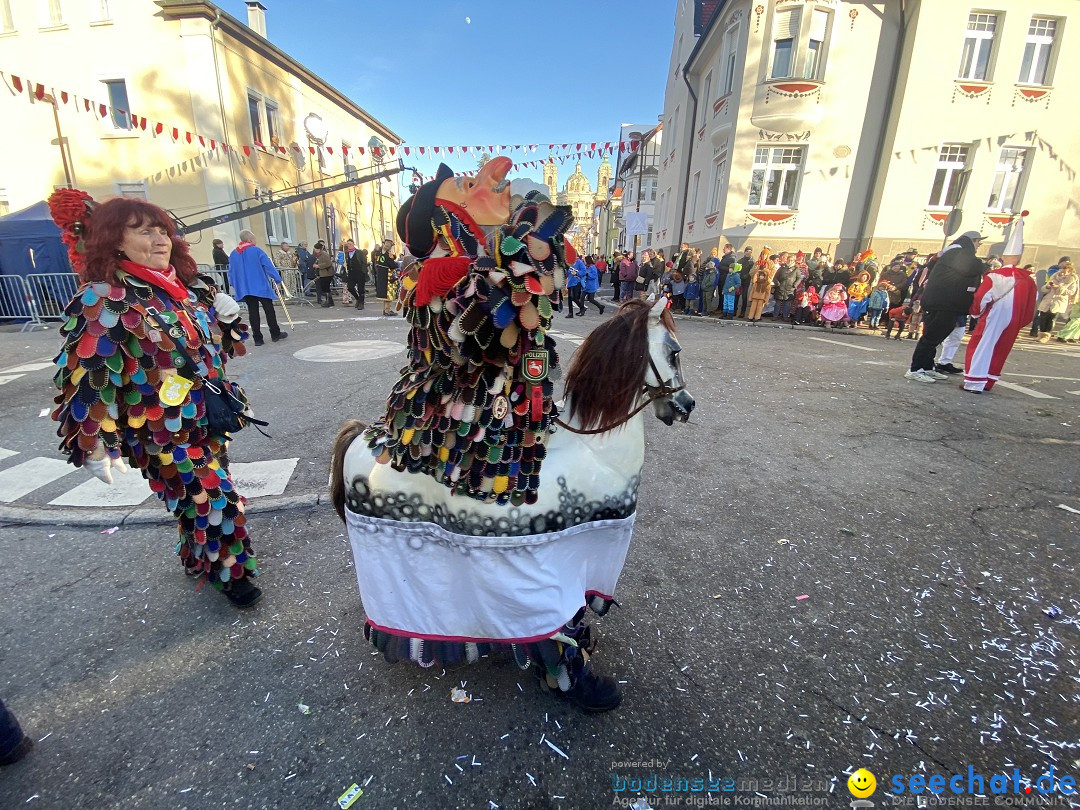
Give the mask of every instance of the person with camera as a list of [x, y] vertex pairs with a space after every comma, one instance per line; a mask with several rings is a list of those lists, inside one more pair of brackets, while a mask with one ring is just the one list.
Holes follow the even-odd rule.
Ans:
[[332, 292], [332, 286], [334, 274], [334, 265], [333, 260], [323, 241], [319, 240], [314, 246], [312, 258], [312, 265], [316, 273], [317, 292], [323, 308], [334, 307]]

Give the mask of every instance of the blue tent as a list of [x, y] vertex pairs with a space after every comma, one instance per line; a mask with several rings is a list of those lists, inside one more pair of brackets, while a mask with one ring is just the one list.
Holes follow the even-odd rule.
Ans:
[[71, 273], [71, 268], [67, 255], [67, 250], [60, 238], [61, 231], [52, 220], [46, 202], [42, 201], [25, 209], [0, 217], [0, 275], [17, 275], [24, 276], [34, 273]]

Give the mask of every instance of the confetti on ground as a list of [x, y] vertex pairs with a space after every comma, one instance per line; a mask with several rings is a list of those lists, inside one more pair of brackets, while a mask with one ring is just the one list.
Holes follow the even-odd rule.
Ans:
[[115, 533], [119, 530], [119, 526], [113, 526], [113, 527], [100, 531], [101, 534], [110, 535]]
[[285, 777], [283, 781], [288, 781], [296, 777], [298, 775], [295, 773], [291, 773]]
[[553, 744], [550, 740], [544, 739], [544, 742], [554, 751], [565, 759], [569, 759], [569, 756], [559, 748]]
[[363, 791], [357, 783], [353, 783], [337, 800], [337, 806], [343, 810], [348, 810], [356, 801], [359, 797], [363, 795]]
[[804, 594], [796, 597], [796, 600], [799, 601], [804, 600], [809, 598], [809, 594]]
[[46, 416], [50, 413], [50, 409], [48, 408], [43, 408], [39, 413], [38, 417], [41, 418]]
[[42, 742], [52, 735], [53, 732], [50, 732], [38, 740], [38, 744]]
[[302, 703], [298, 703], [297, 707], [302, 714], [306, 715], [310, 715], [311, 711], [310, 707]]
[[452, 702], [459, 703], [467, 703], [472, 701], [472, 695], [459, 687], [455, 687], [451, 689], [450, 695]]
[[1057, 508], [1076, 514], [1080, 514], [1080, 510], [1076, 509], [1065, 504], [1058, 504]]

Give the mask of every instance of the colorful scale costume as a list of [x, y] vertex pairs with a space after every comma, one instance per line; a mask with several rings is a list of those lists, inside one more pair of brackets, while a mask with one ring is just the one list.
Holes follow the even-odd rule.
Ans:
[[[569, 207], [557, 207], [534, 191], [524, 199], [515, 198], [508, 223], [496, 227], [485, 246], [481, 231], [464, 210], [445, 202], [435, 206], [435, 225], [451, 255], [424, 261], [419, 284], [405, 294], [406, 314], [410, 322], [409, 361], [388, 398], [386, 415], [364, 433], [379, 462], [392, 464], [395, 469], [429, 474], [459, 493], [484, 501], [519, 504], [535, 502], [547, 437], [557, 411], [551, 398], [560, 360], [548, 335], [553, 311], [549, 295], [562, 286], [566, 261], [563, 234], [573, 221]], [[423, 274], [445, 271], [458, 278], [449, 289], [429, 297]]]
[[[211, 308], [216, 290], [200, 279], [191, 282], [187, 300], [177, 301], [162, 290], [121, 269], [115, 283], [87, 283], [80, 288], [66, 309], [68, 319], [60, 331], [65, 343], [55, 361], [59, 368], [54, 380], [61, 393], [54, 400], [60, 405], [51, 416], [57, 421], [62, 450], [76, 466], [82, 466], [100, 442], [112, 458], [123, 458], [141, 470], [152, 490], [177, 517], [180, 538], [176, 549], [189, 573], [220, 588], [231, 580], [257, 576], [258, 571], [245, 526], [244, 499], [236, 492], [227, 470], [226, 436], [212, 434], [207, 428], [202, 382], [198, 379], [178, 406], [165, 405], [159, 397], [160, 386], [169, 373], [184, 365], [181, 338], [201, 375], [212, 379], [224, 377], [224, 354], [243, 354], [241, 323], [221, 332], [221, 345], [215, 344], [211, 327]], [[156, 310], [170, 327], [166, 332], [146, 313]]]

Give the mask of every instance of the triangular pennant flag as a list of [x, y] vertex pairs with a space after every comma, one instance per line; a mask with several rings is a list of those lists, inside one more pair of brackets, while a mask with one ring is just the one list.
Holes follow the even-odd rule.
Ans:
[[203, 136], [199, 135], [198, 138], [200, 145], [201, 146], [205, 147], [205, 140]]
[[251, 152], [251, 147], [247, 145], [242, 146], [243, 151], [245, 155], [246, 156], [250, 156]]
[[103, 119], [107, 116], [107, 108], [105, 104], [99, 104], [98, 110], [99, 114], [99, 117]]
[[83, 101], [84, 105], [84, 109], [87, 113], [91, 111], [91, 101], [88, 99], [86, 99], [84, 97]]
[[309, 145], [309, 151], [311, 155], [315, 155], [315, 149], [314, 147]]
[[12, 74], [11, 78], [12, 84], [17, 92], [21, 93], [23, 90], [23, 84], [21, 78]]
[[144, 117], [140, 117], [139, 126], [141, 130], [145, 131], [147, 126], [147, 119]]
[[341, 148], [341, 149], [343, 156], [347, 157], [350, 147], [344, 144], [343, 144]]
[[67, 91], [61, 91], [60, 96], [62, 103], [67, 104], [69, 99], [69, 95]]
[[468, 146], [461, 146], [460, 148], [462, 152], [467, 153], [469, 148]]
[[157, 122], [154, 127], [154, 131], [156, 135], [161, 135], [163, 131], [163, 125], [161, 122]]
[[211, 138], [210, 143], [210, 149], [214, 151], [217, 147], [216, 140]]
[[420, 146], [419, 148], [418, 146], [419, 152], [422, 155], [426, 154], [425, 153], [425, 148], [424, 146]]
[[394, 156], [396, 153], [395, 147], [389, 147], [389, 152], [391, 156]]
[[439, 152], [440, 147], [438, 146], [437, 146], [432, 147], [432, 148], [435, 154], [438, 154]]
[[[550, 144], [549, 145], [549, 151], [553, 151], [555, 149], [555, 145], [556, 144], [552, 143]], [[565, 144], [562, 145], [565, 147]]]
[[409, 156], [410, 152], [410, 147], [404, 145], [403, 150], [403, 151], [406, 156]]
[[174, 127], [173, 129], [172, 127], [172, 138], [175, 140], [179, 140], [179, 133], [178, 128]]
[[365, 154], [365, 147], [361, 146], [357, 147], [358, 151], [361, 156]]
[[185, 137], [188, 144], [192, 143], [193, 139], [193, 134], [189, 131], [185, 133]]
[[448, 152], [452, 154], [454, 149], [454, 147], [452, 146], [448, 146], [446, 147], [448, 151]]
[[34, 94], [35, 98], [39, 101], [43, 100], [45, 93], [45, 89], [43, 85], [39, 83], [35, 85], [34, 90]]
[[597, 142], [592, 142], [590, 145], [590, 149], [595, 149], [597, 144], [595, 143]]
[[564, 143], [560, 145], [562, 149], [567, 149], [569, 148], [569, 144], [568, 143]]
[[325, 148], [328, 153], [328, 154], [332, 155], [333, 153], [333, 147], [327, 146]]
[[279, 145], [276, 147], [278, 152], [282, 154], [287, 154], [287, 152], [286, 148]]
[[292, 149], [298, 154], [302, 152], [301, 148], [299, 145], [293, 144]]

